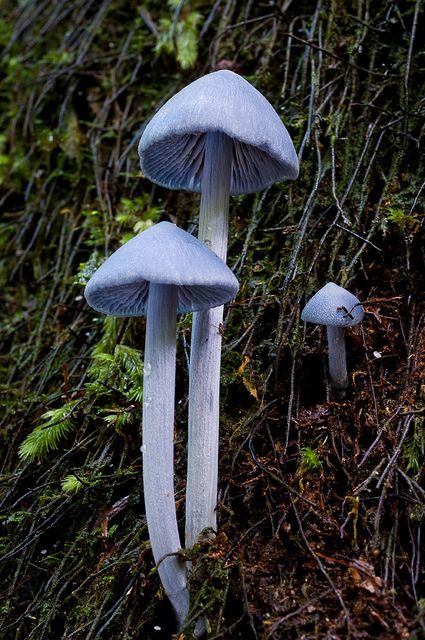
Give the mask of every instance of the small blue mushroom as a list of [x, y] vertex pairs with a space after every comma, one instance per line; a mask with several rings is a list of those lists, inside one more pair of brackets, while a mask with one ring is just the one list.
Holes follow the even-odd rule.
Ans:
[[314, 295], [306, 304], [301, 314], [302, 320], [316, 324], [326, 325], [328, 342], [329, 376], [331, 387], [336, 390], [339, 397], [343, 399], [348, 383], [344, 331], [344, 327], [349, 327], [359, 324], [363, 319], [364, 311], [357, 297], [335, 283], [329, 282]]

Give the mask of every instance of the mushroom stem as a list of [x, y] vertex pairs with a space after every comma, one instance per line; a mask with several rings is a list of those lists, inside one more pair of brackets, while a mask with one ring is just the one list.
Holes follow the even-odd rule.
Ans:
[[225, 262], [227, 254], [228, 226], [228, 220], [230, 189], [232, 169], [233, 140], [223, 132], [207, 132], [206, 136], [202, 179], [198, 237]]
[[172, 285], [151, 284], [148, 297], [145, 351], [143, 412], [142, 416], [143, 430], [143, 479], [146, 516], [150, 540], [153, 554], [164, 590], [175, 610], [179, 626], [182, 626], [189, 609], [189, 595], [186, 584], [186, 565], [177, 554], [181, 548], [177, 522], [174, 492], [174, 453], [173, 449], [174, 431], [174, 403], [175, 391], [177, 287]]
[[[185, 544], [189, 549], [196, 542], [202, 529], [216, 530], [216, 513], [218, 466], [221, 339], [220, 327], [223, 317], [223, 306], [193, 314], [189, 386], [189, 417]], [[220, 132], [210, 132], [206, 137], [199, 224], [199, 238], [217, 254], [222, 260], [226, 262], [228, 229], [228, 216], [232, 163], [233, 142], [227, 135]]]
[[216, 512], [218, 469], [219, 423], [220, 362], [221, 338], [218, 329], [223, 317], [223, 306], [207, 311], [197, 312], [193, 322], [191, 348], [189, 394], [188, 470], [187, 475], [185, 544], [188, 549], [196, 543], [202, 530], [207, 528], [216, 531]]
[[341, 392], [347, 388], [348, 384], [344, 330], [344, 327], [333, 326], [327, 325], [328, 350], [329, 368], [329, 375], [331, 387]]

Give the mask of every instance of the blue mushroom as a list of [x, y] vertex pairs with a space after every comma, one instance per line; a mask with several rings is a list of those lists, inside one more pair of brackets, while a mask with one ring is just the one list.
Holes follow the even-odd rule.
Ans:
[[345, 391], [348, 385], [344, 331], [344, 327], [349, 327], [359, 324], [363, 319], [364, 311], [357, 297], [335, 283], [329, 282], [316, 293], [306, 304], [301, 314], [301, 319], [311, 323], [325, 325], [327, 330], [328, 345], [329, 377], [331, 387], [339, 392], [339, 397], [344, 397]]
[[220, 305], [232, 299], [238, 290], [238, 282], [229, 268], [200, 241], [171, 223], [161, 222], [138, 235], [122, 246], [95, 272], [86, 287], [85, 296], [89, 305], [103, 313], [116, 316], [146, 316], [146, 325], [142, 425], [143, 429], [143, 480], [146, 517], [153, 554], [164, 589], [175, 610], [180, 628], [189, 610], [189, 594], [187, 588], [186, 566], [177, 553], [181, 548], [177, 523], [174, 490], [173, 451], [176, 352], [176, 314], [202, 310]]
[[[229, 196], [262, 190], [277, 181], [297, 179], [299, 169], [298, 158], [289, 134], [276, 111], [263, 95], [239, 75], [227, 70], [222, 70], [205, 75], [184, 88], [164, 104], [148, 124], [140, 140], [139, 149], [141, 168], [144, 175], [154, 182], [168, 188], [201, 192], [199, 224], [199, 238], [225, 261], [227, 252]], [[192, 547], [203, 529], [216, 530], [217, 477], [218, 473], [219, 408], [221, 335], [219, 330], [223, 317], [223, 308], [218, 308], [194, 314], [191, 348], [189, 406], [189, 439], [186, 526], [186, 547]], [[201, 450], [204, 457], [201, 465], [199, 458]]]

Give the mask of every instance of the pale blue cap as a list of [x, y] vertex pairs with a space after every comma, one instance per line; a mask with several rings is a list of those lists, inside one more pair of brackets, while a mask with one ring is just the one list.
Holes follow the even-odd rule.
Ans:
[[241, 76], [227, 70], [221, 70], [201, 77], [184, 88], [163, 105], [146, 127], [138, 147], [142, 172], [150, 180], [164, 187], [174, 189], [185, 189], [197, 192], [201, 191], [201, 183], [206, 132], [223, 132], [233, 140], [233, 155], [230, 193], [234, 195], [260, 191], [277, 181], [297, 179], [299, 171], [298, 157], [289, 134], [277, 113], [265, 97]]
[[342, 287], [334, 283], [329, 282], [316, 293], [306, 304], [301, 314], [301, 319], [308, 322], [325, 325], [339, 327], [346, 327], [353, 326], [361, 322], [364, 315], [364, 311], [357, 297]]
[[204, 244], [187, 232], [168, 222], [162, 222], [142, 232], [123, 245], [108, 258], [93, 275], [86, 286], [85, 295], [88, 304], [96, 310], [109, 315], [126, 317], [145, 315], [150, 283], [177, 285], [177, 312], [182, 313], [202, 310], [217, 307], [233, 299], [240, 285], [233, 273], [220, 258]]

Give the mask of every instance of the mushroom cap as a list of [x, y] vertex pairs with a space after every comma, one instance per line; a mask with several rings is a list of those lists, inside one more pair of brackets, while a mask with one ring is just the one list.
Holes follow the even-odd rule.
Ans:
[[108, 258], [93, 275], [86, 286], [85, 295], [88, 304], [96, 310], [109, 315], [125, 317], [146, 315], [146, 310], [150, 283], [172, 285], [177, 286], [177, 312], [182, 313], [202, 310], [219, 306], [231, 300], [238, 290], [239, 285], [235, 276], [222, 260], [205, 245], [193, 236], [169, 222], [162, 222], [142, 232], [123, 245]]
[[346, 327], [353, 326], [361, 322], [364, 315], [364, 311], [357, 297], [345, 289], [331, 282], [329, 282], [316, 293], [306, 304], [301, 314], [301, 319], [308, 322], [337, 327]]
[[148, 124], [142, 135], [138, 148], [142, 173], [152, 181], [162, 186], [173, 189], [184, 189], [200, 192], [201, 188], [205, 140], [207, 132], [223, 132], [233, 139], [233, 157], [230, 193], [234, 195], [260, 191], [276, 181], [297, 178], [299, 171], [298, 158], [290, 136], [275, 110], [265, 97], [240, 75], [227, 70], [220, 70], [201, 77], [184, 88], [164, 104]]

